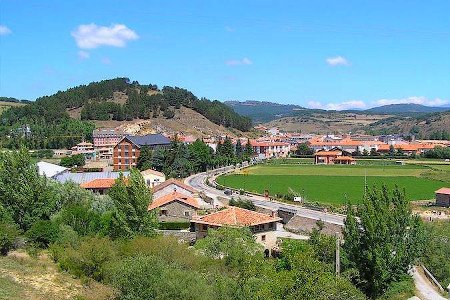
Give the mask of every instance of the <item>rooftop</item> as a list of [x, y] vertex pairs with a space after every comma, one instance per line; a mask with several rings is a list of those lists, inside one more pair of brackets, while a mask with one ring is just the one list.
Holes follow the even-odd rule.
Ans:
[[[115, 179], [119, 177], [120, 176], [120, 172], [112, 172], [108, 171], [106, 172], [91, 172], [75, 173], [71, 173], [67, 172], [59, 174], [54, 177], [57, 181], [62, 183], [70, 181], [79, 184], [85, 183], [91, 181], [95, 179], [104, 178], [110, 178]], [[127, 177], [129, 174], [129, 172], [122, 172], [124, 177]]]
[[450, 188], [446, 188], [445, 187], [441, 188], [438, 190], [434, 192], [438, 194], [443, 194], [450, 195]]
[[113, 178], [101, 178], [97, 179], [94, 179], [90, 181], [80, 184], [80, 187], [87, 189], [105, 189], [110, 188], [114, 185], [115, 181], [115, 179]]
[[198, 202], [195, 198], [186, 196], [186, 195], [174, 191], [174, 192], [153, 200], [149, 205], [148, 207], [148, 211], [150, 211], [157, 208], [172, 202], [177, 201], [181, 202], [198, 209], [200, 208], [200, 206]]
[[231, 226], [240, 227], [251, 226], [273, 222], [277, 222], [281, 220], [280, 218], [257, 212], [237, 207], [231, 206], [223, 210], [203, 216], [195, 220], [192, 220], [192, 222], [219, 226]]
[[163, 177], [165, 178], [165, 174], [152, 169], [146, 169], [148, 170], [141, 171], [142, 176], [143, 175], [146, 175], [151, 174], [156, 176]]
[[129, 135], [125, 137], [132, 142], [134, 144], [140, 147], [144, 146], [169, 145], [171, 142], [168, 138], [161, 134], [147, 134], [149, 135], [139, 136], [133, 136]]
[[58, 165], [42, 161], [41, 161], [37, 163], [37, 167], [38, 169], [39, 175], [44, 176], [44, 175], [49, 178], [53, 177], [56, 175], [66, 171], [69, 169]]
[[335, 156], [342, 155], [342, 151], [319, 151], [314, 154], [316, 156]]
[[161, 190], [171, 185], [172, 184], [176, 185], [180, 187], [193, 193], [194, 193], [198, 192], [196, 190], [180, 181], [173, 178], [170, 178], [164, 182], [157, 185], [153, 188], [153, 192], [156, 192]]

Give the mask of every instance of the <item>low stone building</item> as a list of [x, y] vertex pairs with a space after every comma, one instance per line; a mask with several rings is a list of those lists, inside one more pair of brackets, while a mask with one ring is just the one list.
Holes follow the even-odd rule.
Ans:
[[450, 188], [446, 188], [444, 187], [440, 189], [436, 191], [435, 190], [436, 198], [436, 204], [437, 206], [446, 207], [450, 207]]
[[281, 218], [270, 215], [232, 206], [231, 206], [223, 210], [203, 216], [200, 216], [191, 220], [191, 230], [194, 229], [197, 239], [204, 238], [207, 234], [208, 229], [216, 229], [223, 226], [236, 227], [249, 227], [255, 237], [256, 241], [267, 249], [272, 249], [276, 246], [277, 238], [276, 232], [277, 223], [281, 221]]
[[189, 222], [197, 210], [201, 208], [198, 200], [194, 198], [178, 192], [174, 191], [171, 193], [158, 198], [154, 198], [148, 207], [148, 211], [158, 210], [158, 220], [161, 222], [182, 222], [184, 221]]

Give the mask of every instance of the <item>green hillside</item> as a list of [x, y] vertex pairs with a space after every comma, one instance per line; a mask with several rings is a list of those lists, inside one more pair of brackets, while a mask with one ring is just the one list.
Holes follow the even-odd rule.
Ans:
[[[140, 84], [136, 81], [131, 82], [128, 78], [116, 78], [79, 86], [47, 96], [40, 97], [28, 105], [21, 107], [12, 107], [4, 111], [1, 115], [0, 137], [3, 147], [16, 148], [22, 143], [31, 148], [50, 148], [69, 147], [83, 139], [89, 139], [94, 126], [91, 120], [112, 120], [123, 121], [137, 119], [148, 119], [162, 116], [168, 119], [173, 118], [175, 111], [183, 107], [189, 108], [199, 113], [214, 123], [228, 128], [232, 128], [243, 131], [248, 131], [252, 124], [249, 118], [240, 116], [229, 107], [218, 101], [211, 101], [205, 98], [200, 99], [188, 90], [182, 88], [165, 86], [161, 90], [155, 85], [150, 84], [146, 85]], [[23, 132], [21, 128], [25, 125], [29, 125], [33, 133], [31, 137], [23, 138]], [[69, 111], [81, 110], [81, 121], [70, 117]], [[120, 102], [115, 98], [118, 93], [122, 96]]]

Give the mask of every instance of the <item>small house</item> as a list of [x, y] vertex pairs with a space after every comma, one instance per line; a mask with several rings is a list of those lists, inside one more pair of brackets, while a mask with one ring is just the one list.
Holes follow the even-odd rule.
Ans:
[[197, 217], [191, 220], [191, 226], [195, 231], [197, 239], [204, 238], [207, 234], [208, 229], [216, 229], [223, 226], [236, 227], [249, 227], [255, 237], [257, 242], [263, 245], [267, 249], [272, 249], [276, 244], [277, 237], [275, 233], [277, 225], [277, 223], [281, 221], [281, 218], [271, 215], [253, 211], [237, 207], [231, 206], [227, 208], [204, 216]]
[[152, 202], [148, 205], [148, 211], [152, 211], [158, 209], [158, 220], [161, 222], [178, 222], [189, 221], [198, 209], [200, 209], [200, 205], [198, 200], [194, 198], [178, 192], [174, 191], [171, 193], [158, 198], [154, 198]]
[[152, 188], [153, 188], [157, 185], [164, 182], [166, 178], [164, 173], [156, 171], [151, 169], [149, 169], [142, 171], [141, 174], [142, 175], [147, 186], [147, 187]]
[[162, 197], [175, 191], [180, 193], [186, 196], [193, 197], [197, 192], [196, 190], [180, 181], [172, 178], [171, 179], [164, 181], [164, 182], [154, 186], [152, 190], [153, 196], [154, 199]]
[[436, 200], [436, 204], [437, 206], [446, 207], [450, 207], [450, 188], [446, 188], [444, 187], [440, 189], [436, 191], [435, 190]]

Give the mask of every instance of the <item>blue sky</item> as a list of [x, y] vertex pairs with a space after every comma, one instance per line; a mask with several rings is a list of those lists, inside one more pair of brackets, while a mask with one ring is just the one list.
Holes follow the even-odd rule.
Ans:
[[185, 87], [200, 97], [222, 100], [260, 100], [297, 104], [310, 107], [340, 109], [369, 107], [381, 104], [411, 102], [429, 105], [450, 105], [450, 1], [264, 1], [205, 1], [27, 1], [1, 0], [0, 8], [0, 95], [30, 99], [94, 81], [122, 76], [144, 83]]

